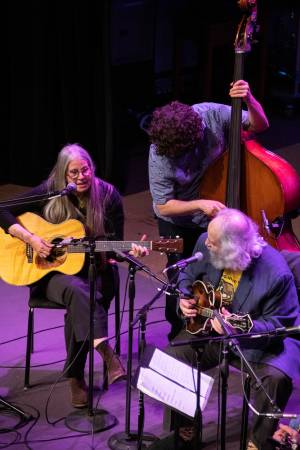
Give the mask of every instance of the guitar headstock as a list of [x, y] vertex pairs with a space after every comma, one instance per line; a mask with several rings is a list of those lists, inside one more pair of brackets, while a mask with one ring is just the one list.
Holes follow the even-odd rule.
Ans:
[[152, 250], [157, 251], [164, 253], [182, 253], [183, 249], [183, 239], [181, 238], [178, 238], [174, 239], [160, 239], [152, 242]]
[[239, 23], [234, 45], [236, 52], [249, 52], [251, 49], [251, 44], [253, 41], [253, 37], [258, 28], [256, 23], [257, 11], [256, 0], [239, 0], [238, 3], [241, 9], [245, 10], [245, 13]]

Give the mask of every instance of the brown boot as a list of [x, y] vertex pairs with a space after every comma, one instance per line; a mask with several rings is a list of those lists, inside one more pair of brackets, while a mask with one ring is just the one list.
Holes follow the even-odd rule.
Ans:
[[113, 351], [113, 350], [106, 341], [99, 343], [96, 349], [100, 354], [105, 362], [107, 366], [108, 374], [108, 383], [109, 385], [116, 381], [121, 379], [125, 379], [126, 375], [125, 369], [122, 365], [118, 356]]
[[70, 377], [69, 382], [71, 393], [71, 403], [73, 407], [78, 408], [83, 408], [87, 406], [88, 402], [87, 386], [84, 379], [71, 378]]

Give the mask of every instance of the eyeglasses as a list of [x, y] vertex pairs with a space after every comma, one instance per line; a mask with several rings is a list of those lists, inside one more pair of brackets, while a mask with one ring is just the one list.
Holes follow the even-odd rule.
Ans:
[[67, 174], [70, 178], [74, 180], [78, 178], [81, 173], [82, 176], [86, 176], [90, 175], [91, 171], [90, 167], [86, 166], [79, 170], [77, 169], [73, 169], [67, 172]]

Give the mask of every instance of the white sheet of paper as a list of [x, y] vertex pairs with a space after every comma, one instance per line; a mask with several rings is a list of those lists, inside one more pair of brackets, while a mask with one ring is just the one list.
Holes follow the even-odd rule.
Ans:
[[[189, 391], [165, 378], [161, 375], [148, 368], [141, 368], [137, 385], [137, 388], [146, 394], [155, 399], [192, 417], [194, 417], [196, 405], [196, 397], [195, 393]], [[205, 398], [201, 397], [200, 403]]]
[[[196, 392], [197, 386], [197, 369], [193, 368], [187, 364], [180, 361], [158, 349], [155, 349], [149, 365], [149, 367], [173, 381], [183, 386], [187, 389], [193, 392]], [[213, 382], [213, 378], [201, 372], [201, 379], [200, 383], [201, 391], [202, 396], [209, 389], [208, 395], [209, 395]]]
[[[163, 352], [158, 349], [155, 349], [148, 368], [141, 367], [137, 384], [137, 388], [146, 394], [155, 399], [194, 418], [196, 407], [196, 394], [197, 370], [192, 368], [188, 365], [179, 361]], [[203, 411], [207, 403], [213, 384], [214, 379], [206, 374], [201, 373], [201, 381], [200, 386], [201, 390], [200, 399], [200, 408]]]

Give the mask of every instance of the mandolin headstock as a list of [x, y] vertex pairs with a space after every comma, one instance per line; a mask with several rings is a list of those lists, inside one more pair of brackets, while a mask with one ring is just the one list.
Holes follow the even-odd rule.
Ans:
[[248, 332], [252, 329], [253, 324], [252, 320], [249, 314], [242, 315], [232, 314], [228, 315], [230, 316], [223, 316], [224, 321], [226, 322], [233, 327], [243, 332]]

